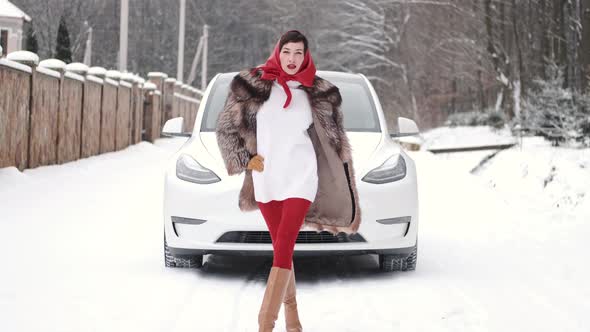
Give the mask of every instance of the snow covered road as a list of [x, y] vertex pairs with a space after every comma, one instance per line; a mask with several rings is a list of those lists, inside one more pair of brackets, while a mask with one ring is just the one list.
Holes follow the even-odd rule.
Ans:
[[[265, 284], [265, 273], [270, 267], [270, 259], [208, 256], [201, 270], [166, 269], [163, 265], [161, 208], [163, 180], [163, 162], [184, 142], [183, 138], [157, 140], [155, 145], [144, 142], [123, 150], [62, 165], [28, 170], [22, 173], [13, 168], [0, 169], [0, 331], [257, 331], [257, 315]], [[471, 175], [455, 161], [423, 152], [414, 152], [419, 174], [420, 216], [418, 262], [416, 271], [385, 274], [379, 271], [376, 256], [295, 258], [300, 315], [305, 332], [323, 331], [590, 331], [590, 268], [587, 264], [590, 232], [588, 198], [577, 209], [559, 210], [532, 205], [530, 200], [515, 201], [519, 195], [508, 196], [490, 187], [484, 177]], [[281, 312], [276, 330], [285, 330]]]

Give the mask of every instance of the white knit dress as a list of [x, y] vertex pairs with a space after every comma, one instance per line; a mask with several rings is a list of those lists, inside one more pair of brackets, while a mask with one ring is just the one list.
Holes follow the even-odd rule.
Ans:
[[301, 84], [296, 81], [286, 81], [291, 91], [292, 97], [289, 107], [282, 109], [287, 97], [283, 87], [275, 80], [272, 87], [269, 99], [261, 106], [256, 116], [257, 128], [257, 153], [263, 157], [264, 168], [263, 172], [252, 170], [255, 200], [262, 203], [266, 203], [272, 200], [280, 201], [289, 198], [303, 198], [313, 202], [315, 198], [318, 184], [317, 165], [315, 151], [307, 131], [312, 122], [311, 106], [306, 92], [296, 88]]

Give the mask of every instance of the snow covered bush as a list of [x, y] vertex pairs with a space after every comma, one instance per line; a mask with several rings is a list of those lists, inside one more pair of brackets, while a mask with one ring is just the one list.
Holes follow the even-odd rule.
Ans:
[[523, 99], [523, 111], [520, 119], [514, 119], [514, 123], [520, 122], [522, 127], [527, 131], [533, 134], [542, 136], [558, 145], [563, 143], [570, 144], [577, 142], [590, 146], [590, 93], [582, 94], [563, 87], [563, 69], [553, 64], [547, 74], [548, 80], [534, 79], [534, 84], [527, 97]]
[[452, 127], [457, 126], [490, 126], [499, 129], [503, 128], [507, 120], [505, 115], [492, 109], [490, 109], [483, 111], [475, 111], [456, 113], [450, 115], [445, 123], [445, 125]]

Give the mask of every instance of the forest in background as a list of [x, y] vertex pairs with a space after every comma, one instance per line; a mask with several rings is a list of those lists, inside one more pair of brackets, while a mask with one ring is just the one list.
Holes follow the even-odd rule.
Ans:
[[[587, 117], [590, 67], [590, 1], [574, 0], [308, 0], [295, 1], [273, 0], [229, 1], [187, 0], [185, 54], [185, 78], [187, 74], [205, 23], [209, 26], [208, 81], [218, 72], [234, 71], [264, 63], [280, 34], [288, 29], [299, 29], [308, 37], [312, 54], [319, 70], [332, 70], [363, 73], [372, 81], [381, 100], [391, 129], [395, 129], [397, 116], [411, 117], [423, 129], [439, 126], [457, 114], [494, 114], [507, 122], [527, 118], [529, 127], [545, 127], [558, 120], [558, 125], [566, 126], [560, 119], [564, 106], [574, 114], [567, 123]], [[35, 36], [40, 58], [50, 58], [56, 54], [58, 28], [61, 17], [67, 23], [73, 61], [82, 61], [88, 28], [93, 28], [92, 65], [116, 69], [119, 43], [119, 0], [11, 0], [34, 20], [27, 27], [29, 37]], [[177, 0], [130, 0], [128, 69], [144, 76], [151, 71], [162, 71], [174, 78], [176, 71], [179, 14]], [[549, 111], [538, 103], [547, 99], [555, 105]], [[544, 108], [532, 117], [523, 113]], [[575, 125], [579, 134], [584, 131], [584, 125]]]

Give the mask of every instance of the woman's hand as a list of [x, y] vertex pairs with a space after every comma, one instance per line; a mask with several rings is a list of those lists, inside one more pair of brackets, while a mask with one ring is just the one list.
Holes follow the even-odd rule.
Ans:
[[263, 164], [264, 159], [263, 157], [259, 155], [254, 155], [256, 156], [252, 157], [247, 166], [247, 169], [256, 170], [259, 172], [262, 172], [264, 168], [264, 162]]

